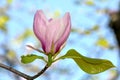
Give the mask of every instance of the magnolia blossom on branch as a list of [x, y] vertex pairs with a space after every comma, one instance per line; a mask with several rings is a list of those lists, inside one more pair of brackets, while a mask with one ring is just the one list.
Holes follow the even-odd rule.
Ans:
[[62, 45], [64, 44], [68, 37], [70, 33], [71, 29], [71, 25], [70, 14], [67, 12], [64, 16], [63, 18], [52, 19], [52, 18], [48, 20], [44, 14], [42, 10], [38, 10], [35, 15], [34, 19], [33, 28], [35, 34], [40, 41], [42, 45], [42, 48], [46, 54], [53, 54], [53, 55], [58, 52], [61, 48]]

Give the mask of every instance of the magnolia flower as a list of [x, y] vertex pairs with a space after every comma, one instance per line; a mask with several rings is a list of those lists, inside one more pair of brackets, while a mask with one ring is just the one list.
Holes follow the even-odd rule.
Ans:
[[52, 18], [48, 20], [44, 14], [42, 10], [38, 10], [35, 14], [34, 18], [33, 29], [36, 36], [40, 41], [42, 46], [42, 48], [46, 54], [54, 54], [58, 52], [59, 51], [60, 51], [62, 45], [64, 44], [68, 37], [70, 33], [71, 27], [71, 23], [70, 14], [68, 13], [65, 14], [63, 18], [52, 19]]

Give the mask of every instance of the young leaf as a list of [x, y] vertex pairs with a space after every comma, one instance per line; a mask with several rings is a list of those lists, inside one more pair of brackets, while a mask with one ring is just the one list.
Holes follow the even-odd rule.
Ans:
[[32, 54], [28, 54], [30, 55], [22, 56], [21, 57], [21, 62], [25, 64], [31, 63], [32, 62], [37, 59], [43, 59], [43, 60], [45, 59], [41, 56], [39, 56]]
[[101, 39], [100, 37], [96, 43], [96, 45], [104, 48], [109, 48], [110, 46], [109, 42], [104, 38], [101, 37]]
[[73, 49], [72, 49], [68, 51], [67, 54], [59, 58], [59, 59], [72, 58], [82, 70], [90, 74], [96, 74], [104, 71], [113, 67], [115, 67], [110, 61], [103, 59], [98, 59], [90, 58], [83, 56], [79, 53]]
[[88, 0], [84, 3], [87, 4], [88, 6], [92, 6], [96, 4], [92, 1], [94, 0]]
[[10, 4], [14, 1], [12, 0], [7, 0], [7, 3]]

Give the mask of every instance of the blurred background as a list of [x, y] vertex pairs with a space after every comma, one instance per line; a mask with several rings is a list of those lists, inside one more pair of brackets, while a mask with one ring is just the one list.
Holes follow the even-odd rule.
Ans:
[[[48, 18], [48, 20], [51, 16], [52, 18], [61, 17], [66, 13], [64, 12], [70, 12], [71, 15], [72, 27], [71, 33], [67, 41], [67, 43], [65, 47], [59, 56], [65, 54], [67, 50], [73, 48], [80, 52], [82, 55], [93, 58], [107, 59], [111, 61], [116, 67], [108, 70], [99, 74], [94, 75], [90, 75], [82, 71], [76, 64], [73, 60], [69, 59], [61, 60], [53, 64], [43, 75], [36, 79], [34, 80], [89, 80], [120, 80], [120, 51], [119, 53], [120, 47], [120, 1], [118, 0], [57, 0], [4, 0], [0, 0], [0, 63], [3, 63], [16, 69], [22, 72], [26, 73], [30, 75], [34, 75], [35, 74], [43, 68], [45, 64], [44, 62], [39, 60], [35, 60], [33, 63], [27, 64], [22, 64], [20, 60], [22, 55], [31, 54], [43, 55], [39, 53], [26, 47], [27, 43], [28, 44], [40, 49], [40, 43], [34, 35], [33, 30], [33, 20], [36, 10], [41, 9], [42, 9]], [[0, 80], [24, 80], [24, 79], [4, 69], [0, 68]], [[85, 66], [88, 67], [89, 69], [89, 66]]]

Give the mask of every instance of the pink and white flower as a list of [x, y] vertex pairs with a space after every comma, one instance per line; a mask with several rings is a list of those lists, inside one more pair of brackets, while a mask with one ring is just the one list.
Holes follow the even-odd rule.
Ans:
[[36, 36], [40, 41], [42, 45], [42, 48], [46, 54], [50, 54], [48, 53], [54, 54], [58, 52], [63, 44], [65, 43], [70, 33], [71, 29], [71, 23], [70, 14], [68, 12], [62, 17], [64, 18], [50, 19], [48, 20], [44, 14], [42, 10], [38, 10], [35, 14], [34, 18], [33, 29]]

